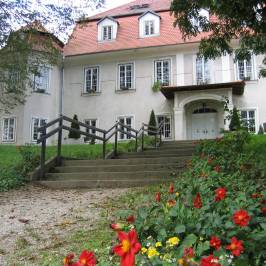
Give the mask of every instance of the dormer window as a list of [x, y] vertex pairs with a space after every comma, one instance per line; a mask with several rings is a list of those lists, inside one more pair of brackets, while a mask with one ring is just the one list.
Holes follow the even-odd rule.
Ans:
[[98, 41], [100, 42], [111, 41], [116, 39], [117, 35], [118, 27], [119, 23], [114, 18], [110, 17], [104, 17], [97, 23], [98, 29]]
[[113, 27], [109, 25], [110, 26], [103, 26], [102, 29], [102, 40], [106, 41], [107, 40], [112, 40], [113, 38]]
[[147, 36], [154, 35], [155, 31], [155, 24], [154, 20], [148, 20], [144, 22], [144, 28], [145, 26], [144, 32], [145, 36]]
[[155, 36], [159, 36], [160, 34], [160, 16], [157, 14], [151, 11], [147, 11], [139, 17], [139, 32], [140, 38], [150, 37]]

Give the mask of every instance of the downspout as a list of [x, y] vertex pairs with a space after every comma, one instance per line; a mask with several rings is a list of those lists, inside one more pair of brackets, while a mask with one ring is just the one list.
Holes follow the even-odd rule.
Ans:
[[59, 115], [62, 115], [63, 113], [63, 100], [64, 84], [64, 64], [65, 56], [63, 55], [62, 59], [62, 63], [60, 73], [60, 78], [61, 82], [60, 87], [59, 104]]

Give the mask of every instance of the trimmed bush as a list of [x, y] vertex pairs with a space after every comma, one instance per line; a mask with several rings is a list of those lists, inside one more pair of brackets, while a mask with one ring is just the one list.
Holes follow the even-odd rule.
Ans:
[[241, 126], [241, 123], [238, 111], [236, 107], [234, 107], [233, 110], [231, 120], [229, 127], [230, 131], [235, 131], [240, 130]]
[[[77, 115], [74, 115], [73, 120], [76, 120], [74, 121], [71, 123], [71, 128], [74, 129], [80, 130], [80, 127], [78, 123], [77, 124], [78, 121], [78, 119]], [[68, 136], [70, 137], [68, 138], [75, 139], [79, 139], [80, 137], [80, 133], [72, 131], [70, 131]], [[75, 121], [76, 121], [77, 121], [76, 123]]]
[[258, 135], [263, 135], [264, 134], [264, 130], [262, 125], [260, 125], [258, 133]]
[[157, 126], [156, 118], [153, 110], [152, 110], [150, 115], [148, 130], [149, 130], [148, 133], [148, 135], [154, 135], [154, 134], [153, 132], [149, 132], [149, 131], [155, 131], [155, 129]]

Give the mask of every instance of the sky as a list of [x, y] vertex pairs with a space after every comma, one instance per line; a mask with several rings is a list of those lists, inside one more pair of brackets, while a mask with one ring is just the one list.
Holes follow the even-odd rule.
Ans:
[[133, 0], [106, 0], [106, 3], [107, 9], [113, 8], [117, 6], [125, 4], [132, 1]]

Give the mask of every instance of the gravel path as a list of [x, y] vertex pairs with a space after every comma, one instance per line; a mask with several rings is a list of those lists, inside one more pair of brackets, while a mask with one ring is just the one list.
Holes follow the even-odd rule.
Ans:
[[101, 204], [109, 198], [113, 198], [121, 195], [127, 192], [127, 189], [109, 189], [93, 191], [89, 190], [51, 190], [39, 187], [29, 185], [16, 190], [0, 193], [0, 265], [6, 265], [6, 259], [18, 245], [23, 245], [22, 239], [26, 242], [27, 236], [31, 235], [31, 242], [40, 236], [44, 239], [48, 240], [42, 243], [48, 243], [51, 233], [63, 235], [74, 229], [79, 227], [79, 222], [87, 220], [88, 227], [92, 226], [94, 221], [98, 218], [101, 210]]

